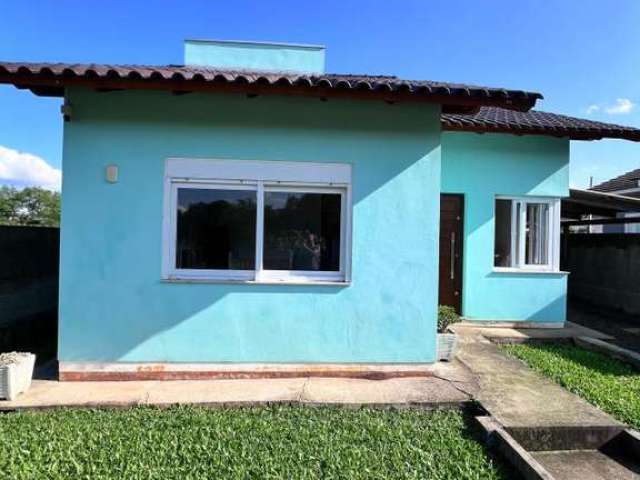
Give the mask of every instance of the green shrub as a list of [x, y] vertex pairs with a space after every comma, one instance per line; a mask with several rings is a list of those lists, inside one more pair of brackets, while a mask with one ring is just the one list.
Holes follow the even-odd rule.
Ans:
[[460, 317], [452, 306], [439, 305], [438, 310], [438, 332], [443, 333], [446, 331], [447, 327], [451, 325], [460, 321]]

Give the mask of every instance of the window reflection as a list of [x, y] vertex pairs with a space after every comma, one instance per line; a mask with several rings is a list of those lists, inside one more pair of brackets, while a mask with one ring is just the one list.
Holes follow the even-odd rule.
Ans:
[[177, 229], [176, 268], [187, 269], [253, 270], [255, 266], [256, 208], [256, 191], [252, 190], [189, 188], [177, 188]]
[[266, 191], [265, 195], [263, 264], [265, 270], [326, 271], [340, 271], [340, 251], [341, 195], [337, 193], [314, 193]]

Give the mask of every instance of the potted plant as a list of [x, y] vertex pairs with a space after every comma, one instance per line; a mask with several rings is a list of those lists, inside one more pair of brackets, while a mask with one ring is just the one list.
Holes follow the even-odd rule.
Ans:
[[454, 358], [457, 342], [456, 334], [448, 331], [448, 327], [452, 324], [460, 321], [460, 318], [453, 307], [441, 305], [438, 308], [438, 324], [437, 347], [437, 354], [438, 360], [450, 361]]
[[30, 353], [20, 352], [0, 353], [0, 399], [13, 400], [20, 394], [28, 390], [31, 384], [35, 360], [35, 355]]

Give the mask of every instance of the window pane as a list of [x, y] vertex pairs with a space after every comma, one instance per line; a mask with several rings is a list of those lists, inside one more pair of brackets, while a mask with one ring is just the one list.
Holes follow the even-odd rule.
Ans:
[[548, 204], [538, 203], [527, 203], [526, 210], [526, 227], [525, 250], [525, 263], [529, 265], [545, 265], [549, 263], [548, 258], [548, 236], [549, 208]]
[[247, 190], [178, 188], [177, 215], [176, 269], [185, 269], [253, 270], [255, 266], [256, 208], [256, 190]]
[[512, 206], [513, 202], [511, 200], [497, 199], [495, 209], [495, 236], [494, 259], [494, 266], [499, 267], [509, 267], [513, 266], [512, 237], [511, 238], [512, 222]]
[[340, 271], [340, 250], [341, 194], [331, 193], [274, 192], [268, 190], [265, 194], [263, 266], [267, 270]]

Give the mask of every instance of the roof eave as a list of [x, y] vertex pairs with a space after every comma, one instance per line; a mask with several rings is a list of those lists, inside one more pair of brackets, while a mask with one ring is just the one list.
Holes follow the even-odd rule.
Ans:
[[413, 91], [405, 90], [342, 88], [338, 86], [329, 87], [318, 85], [297, 84], [249, 82], [245, 80], [227, 81], [214, 81], [157, 78], [149, 79], [125, 77], [97, 77], [11, 72], [0, 70], [0, 84], [11, 84], [21, 89], [30, 89], [34, 94], [42, 96], [62, 97], [68, 87], [85, 87], [100, 91], [127, 90], [164, 90], [183, 93], [194, 92], [242, 93], [254, 95], [291, 95], [321, 98], [347, 98], [369, 100], [382, 100], [390, 103], [401, 102], [422, 102], [456, 106], [467, 106], [473, 108], [484, 106], [492, 106], [525, 112], [531, 109], [542, 95], [529, 92], [513, 92], [509, 94], [500, 91], [490, 92], [484, 89], [473, 92], [450, 89], [426, 89], [418, 88]]
[[597, 140], [601, 140], [605, 138], [614, 139], [619, 139], [637, 142], [640, 142], [640, 131], [624, 132], [608, 131], [604, 130], [600, 131], [590, 131], [553, 128], [546, 129], [542, 128], [515, 128], [497, 125], [487, 126], [471, 125], [460, 122], [455, 124], [443, 121], [442, 126], [443, 131], [473, 132], [474, 133], [491, 133], [510, 134], [518, 136], [529, 135], [534, 135], [549, 136], [559, 138], [567, 138], [571, 140], [590, 141]]

